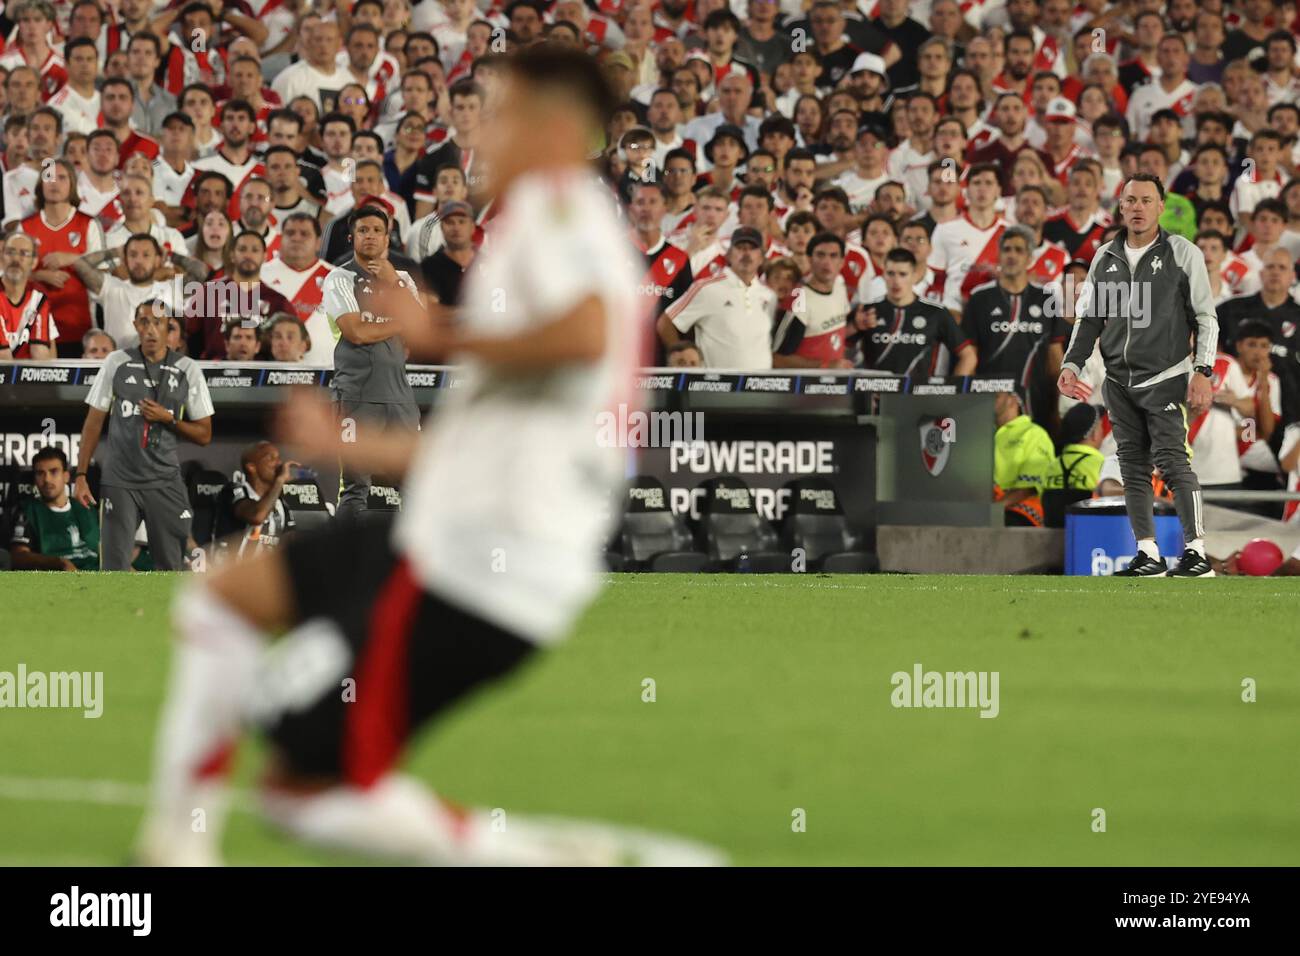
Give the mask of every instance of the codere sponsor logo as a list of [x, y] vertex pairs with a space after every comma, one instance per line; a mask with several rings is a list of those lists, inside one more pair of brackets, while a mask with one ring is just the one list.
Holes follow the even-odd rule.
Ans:
[[1029, 322], [1021, 320], [993, 322], [990, 327], [992, 332], [999, 333], [1024, 333], [1041, 334], [1044, 330], [1044, 324], [1040, 322]]
[[872, 342], [881, 345], [896, 344], [923, 345], [927, 340], [926, 334], [919, 332], [905, 332], [901, 331], [893, 332], [882, 330], [872, 331], [870, 338]]

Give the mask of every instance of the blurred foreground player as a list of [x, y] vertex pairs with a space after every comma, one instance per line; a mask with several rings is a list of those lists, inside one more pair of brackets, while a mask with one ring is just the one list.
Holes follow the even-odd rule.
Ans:
[[[597, 415], [631, 397], [632, 342], [641, 272], [609, 197], [584, 165], [592, 139], [614, 104], [594, 60], [550, 47], [533, 47], [509, 62], [504, 94], [483, 148], [504, 209], [493, 244], [467, 278], [463, 314], [455, 332], [396, 300], [388, 304], [413, 352], [441, 351], [464, 365], [465, 379], [420, 437], [388, 433], [344, 444], [326, 406], [300, 396], [281, 417], [286, 439], [307, 453], [406, 477], [407, 505], [394, 527], [350, 522], [290, 539], [281, 547], [187, 585], [174, 608], [179, 641], [158, 743], [153, 794], [138, 846], [142, 861], [157, 864], [217, 863], [224, 776], [245, 715], [252, 714], [271, 742], [272, 756], [261, 797], [268, 819], [312, 844], [428, 863], [568, 863], [592, 859], [559, 852], [540, 830], [516, 823], [494, 833], [487, 813], [452, 809], [419, 781], [396, 772], [406, 744], [424, 724], [476, 686], [514, 671], [537, 647], [561, 638], [598, 588], [599, 549], [607, 531], [602, 504], [621, 481], [622, 453], [596, 443]], [[194, 833], [193, 813], [205, 809], [206, 832]], [[266, 640], [283, 636], [262, 659]]]

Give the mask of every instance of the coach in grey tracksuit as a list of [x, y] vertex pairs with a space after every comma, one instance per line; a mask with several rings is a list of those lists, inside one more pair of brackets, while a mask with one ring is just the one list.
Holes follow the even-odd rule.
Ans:
[[1092, 263], [1079, 300], [1078, 315], [1062, 367], [1061, 391], [1067, 394], [1098, 341], [1106, 372], [1103, 395], [1116, 439], [1129, 519], [1137, 541], [1154, 540], [1152, 463], [1158, 466], [1172, 492], [1188, 547], [1203, 537], [1200, 485], [1190, 465], [1187, 411], [1201, 412], [1211, 401], [1210, 375], [1217, 347], [1218, 325], [1203, 254], [1194, 243], [1155, 226], [1154, 242], [1137, 250], [1127, 245], [1129, 232], [1146, 233], [1159, 217], [1155, 202], [1135, 223], [1132, 215], [1127, 218], [1129, 228], [1099, 250]]
[[[335, 366], [331, 387], [341, 423], [352, 422], [377, 433], [392, 430], [415, 432], [420, 429], [420, 413], [405, 373], [406, 349], [397, 331], [398, 325], [384, 315], [383, 294], [402, 288], [419, 303], [415, 281], [407, 272], [394, 269], [387, 258], [388, 234], [378, 235], [379, 223], [388, 228], [385, 214], [365, 206], [353, 215], [353, 241], [356, 257], [331, 271], [324, 280], [322, 306], [336, 335]], [[343, 471], [337, 513], [345, 517], [354, 517], [367, 509], [369, 490], [376, 476]]]
[[166, 347], [166, 312], [158, 302], [159, 320], [148, 315], [152, 303], [142, 303], [137, 309], [136, 330], [141, 336], [140, 346], [110, 353], [99, 371], [87, 397], [88, 410], [80, 447], [81, 474], [77, 477], [76, 494], [83, 504], [93, 504], [84, 473], [96, 451], [102, 428], [107, 419], [107, 453], [103, 460], [99, 496], [101, 512], [101, 568], [106, 571], [131, 569], [137, 527], [143, 517], [155, 567], [159, 570], [181, 570], [193, 515], [177, 458], [178, 437], [204, 445], [210, 440], [213, 407], [203, 374], [192, 360]]

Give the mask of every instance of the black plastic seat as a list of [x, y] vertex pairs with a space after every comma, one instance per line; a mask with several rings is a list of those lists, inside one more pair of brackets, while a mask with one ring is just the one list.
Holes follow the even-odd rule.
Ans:
[[295, 531], [302, 531], [328, 524], [332, 517], [319, 486], [314, 480], [300, 479], [284, 485], [281, 494], [290, 509], [293, 518]]
[[769, 521], [758, 513], [753, 492], [743, 480], [730, 476], [721, 476], [702, 483], [701, 512], [699, 535], [702, 548], [716, 570], [747, 571], [754, 573], [780, 573], [792, 571], [792, 555], [782, 550], [779, 537]]
[[863, 535], [853, 528], [844, 514], [835, 488], [827, 479], [808, 478], [791, 482], [786, 487], [790, 490], [789, 507], [782, 525], [784, 540], [790, 550], [802, 549], [809, 570], [831, 573], [877, 573], [880, 569], [878, 556], [864, 547]]
[[198, 468], [191, 468], [186, 475], [186, 489], [192, 512], [191, 527], [191, 535], [198, 546], [205, 547], [214, 539], [218, 499], [223, 487], [230, 481], [225, 474], [214, 470]]
[[666, 491], [657, 479], [649, 476], [638, 476], [629, 483], [624, 511], [616, 537], [607, 558], [612, 570], [693, 573], [703, 571], [709, 565], [706, 556], [695, 549], [693, 538], [682, 517], [672, 512]]

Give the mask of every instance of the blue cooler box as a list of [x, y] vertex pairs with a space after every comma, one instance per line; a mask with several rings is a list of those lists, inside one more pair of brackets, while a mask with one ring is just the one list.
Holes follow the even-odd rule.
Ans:
[[[1066, 516], [1066, 538], [1065, 575], [1107, 576], [1126, 568], [1137, 552], [1136, 540], [1131, 532], [1123, 497], [1105, 497], [1078, 502], [1068, 508]], [[1183, 543], [1181, 524], [1172, 505], [1158, 500], [1155, 505], [1155, 526], [1157, 545], [1166, 562], [1175, 561], [1182, 555]]]

